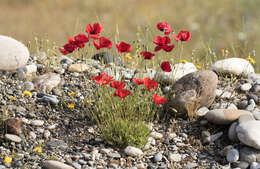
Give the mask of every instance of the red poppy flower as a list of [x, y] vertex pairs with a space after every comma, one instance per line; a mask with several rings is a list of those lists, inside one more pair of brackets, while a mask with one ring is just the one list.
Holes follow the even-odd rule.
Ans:
[[169, 35], [172, 31], [172, 29], [170, 25], [166, 22], [160, 22], [157, 24], [157, 28], [161, 31], [163, 31], [165, 35]]
[[186, 41], [186, 42], [190, 41], [191, 37], [191, 33], [188, 31], [186, 31], [182, 30], [182, 32], [181, 30], [177, 36], [174, 34], [173, 35], [174, 39], [177, 41]]
[[74, 37], [74, 42], [72, 42], [76, 44], [76, 46], [78, 46], [79, 48], [83, 48], [85, 46], [85, 42], [86, 44], [89, 40], [88, 37], [84, 34], [78, 34], [78, 35]]
[[156, 52], [162, 49], [167, 52], [170, 52], [174, 47], [174, 43], [173, 45], [169, 45], [171, 42], [170, 38], [167, 36], [164, 37], [158, 36], [156, 37], [155, 38], [153, 42], [157, 45], [154, 50]]
[[155, 89], [153, 88], [158, 87], [158, 83], [157, 82], [152, 80], [149, 78], [144, 78], [144, 84], [146, 88], [146, 89], [150, 90], [151, 89]]
[[144, 51], [143, 50], [140, 54], [144, 56], [144, 59], [150, 59], [154, 56], [156, 55], [150, 52]]
[[121, 89], [125, 87], [125, 83], [123, 82], [115, 81], [113, 81], [110, 83], [110, 87], [118, 89]]
[[167, 61], [165, 61], [161, 63], [161, 67], [164, 72], [170, 72], [171, 70], [171, 66], [169, 62]]
[[156, 104], [165, 104], [166, 103], [166, 99], [162, 96], [158, 96], [155, 92], [154, 95], [152, 99], [153, 100], [154, 100]]
[[123, 42], [121, 42], [118, 46], [117, 42], [115, 45], [119, 53], [127, 52], [131, 52], [131, 45], [127, 43]]
[[99, 38], [99, 33], [101, 33], [103, 29], [103, 27], [98, 23], [94, 23], [92, 27], [91, 24], [88, 24], [86, 27], [86, 31], [88, 34], [90, 38], [97, 39]]
[[99, 43], [95, 41], [93, 41], [95, 47], [98, 51], [100, 48], [111, 48], [112, 46], [112, 41], [105, 37], [100, 37], [99, 39]]
[[120, 88], [118, 89], [114, 92], [114, 96], [117, 96], [121, 98], [125, 98], [127, 96], [131, 94], [131, 92], [130, 91], [125, 89]]
[[110, 81], [111, 83], [111, 81], [113, 77], [108, 75], [104, 72], [100, 75], [98, 76], [96, 76], [92, 78], [91, 79], [95, 81], [96, 84], [101, 84], [102, 86], [108, 84]]
[[135, 84], [139, 85], [144, 84], [144, 80], [142, 79], [138, 79], [134, 78], [132, 79]]

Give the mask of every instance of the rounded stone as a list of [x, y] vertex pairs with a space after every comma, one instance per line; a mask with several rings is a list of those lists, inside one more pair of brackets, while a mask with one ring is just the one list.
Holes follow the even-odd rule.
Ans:
[[246, 83], [240, 86], [240, 88], [241, 90], [247, 92], [245, 91], [249, 91], [252, 87], [253, 86], [249, 83]]
[[11, 134], [5, 134], [5, 139], [6, 139], [13, 142], [17, 142], [18, 143], [22, 141], [22, 140], [19, 136]]
[[24, 66], [25, 66], [30, 56], [28, 48], [25, 45], [18, 41], [10, 37], [0, 35], [0, 69], [3, 70], [15, 70]]
[[173, 109], [177, 110], [177, 114], [192, 117], [196, 116], [197, 110], [202, 107], [209, 107], [213, 102], [215, 98], [218, 79], [217, 75], [213, 72], [209, 70], [203, 70], [187, 74], [177, 81], [172, 87], [173, 94], [170, 97], [165, 105], [166, 110], [172, 111], [172, 109]]
[[160, 152], [155, 155], [153, 160], [155, 161], [153, 162], [158, 162], [162, 160], [162, 156], [163, 157], [161, 153]]
[[74, 169], [74, 168], [61, 162], [53, 160], [47, 160], [42, 162], [42, 167], [46, 169]]
[[127, 154], [127, 155], [135, 157], [143, 155], [143, 153], [141, 149], [135, 147], [129, 146], [127, 146], [124, 150], [125, 154]]
[[236, 149], [231, 149], [231, 150], [227, 152], [226, 158], [229, 163], [231, 163], [236, 162], [239, 158], [239, 151]]

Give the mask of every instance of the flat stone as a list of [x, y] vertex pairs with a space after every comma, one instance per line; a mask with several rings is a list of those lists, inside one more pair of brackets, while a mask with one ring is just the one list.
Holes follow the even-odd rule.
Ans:
[[250, 83], [246, 83], [240, 86], [240, 90], [245, 92], [248, 91], [252, 88], [252, 85]]
[[46, 95], [39, 99], [40, 102], [49, 103], [54, 105], [59, 103], [59, 98], [58, 100], [57, 96], [53, 95]]
[[225, 59], [217, 61], [213, 64], [212, 63], [211, 70], [212, 70], [218, 73], [223, 74], [230, 74], [246, 76], [251, 75], [249, 74], [254, 73], [254, 69], [252, 65], [247, 60], [240, 58], [229, 58]]
[[36, 126], [43, 126], [44, 122], [43, 120], [32, 120], [31, 123], [31, 125]]
[[247, 121], [249, 122], [245, 122], [238, 125], [236, 129], [237, 135], [240, 141], [246, 145], [253, 147], [259, 150], [260, 148], [260, 121]]
[[69, 66], [68, 71], [73, 72], [78, 72], [78, 73], [87, 71], [88, 69], [88, 65], [84, 64], [80, 63], [82, 64], [73, 64]]
[[131, 156], [135, 157], [143, 155], [143, 153], [141, 149], [135, 147], [129, 146], [127, 146], [124, 150], [125, 154], [129, 155], [127, 156]]
[[7, 70], [7, 71], [11, 70], [15, 70], [25, 66], [30, 56], [28, 48], [25, 45], [18, 41], [10, 37], [0, 35], [0, 59], [1, 57], [0, 64], [0, 70]]
[[11, 134], [5, 134], [5, 139], [6, 139], [13, 142], [17, 142], [18, 143], [22, 141], [22, 140], [19, 136]]
[[42, 162], [42, 167], [46, 169], [74, 169], [74, 167], [70, 166], [58, 161], [52, 160], [46, 160]]
[[222, 124], [224, 125], [229, 124], [236, 120], [241, 116], [239, 115], [246, 114], [250, 114], [252, 113], [244, 110], [227, 109], [215, 109], [210, 111], [205, 115], [205, 118], [210, 122], [211, 122], [215, 124]]

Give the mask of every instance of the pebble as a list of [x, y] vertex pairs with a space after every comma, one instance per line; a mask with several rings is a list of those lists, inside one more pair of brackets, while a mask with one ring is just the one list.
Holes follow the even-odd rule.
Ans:
[[197, 111], [197, 115], [200, 116], [205, 116], [206, 114], [209, 110], [207, 107], [202, 107], [198, 110]]
[[129, 146], [127, 146], [124, 150], [125, 154], [129, 155], [127, 156], [131, 156], [135, 157], [143, 155], [143, 153], [141, 149], [135, 147]]
[[47, 128], [47, 129], [52, 130], [56, 128], [57, 124], [52, 124], [54, 125], [49, 125]]
[[44, 138], [47, 139], [49, 138], [51, 134], [49, 130], [45, 130], [44, 133]]
[[246, 110], [250, 111], [254, 110], [254, 109], [256, 105], [254, 99], [250, 99], [247, 107], [246, 106]]
[[232, 163], [238, 161], [239, 157], [239, 151], [236, 149], [231, 149], [231, 150], [227, 152], [226, 158], [229, 163]]
[[150, 133], [150, 136], [154, 138], [155, 139], [160, 139], [164, 136], [162, 134], [154, 131]]
[[162, 160], [163, 155], [159, 152], [154, 156], [153, 160], [154, 162], [158, 162]]
[[260, 120], [260, 111], [254, 110], [252, 113], [254, 117], [256, 120]]
[[239, 124], [250, 121], [254, 121], [255, 119], [253, 115], [254, 114], [244, 114], [240, 116], [238, 120], [238, 122]]
[[6, 167], [4, 165], [0, 165], [0, 169], [5, 169]]
[[69, 66], [68, 71], [73, 72], [78, 72], [78, 73], [86, 71], [86, 70], [90, 68], [85, 64], [80, 64], [82, 63], [78, 64], [73, 64]]
[[176, 153], [170, 153], [168, 157], [169, 160], [173, 162], [180, 162], [182, 160], [182, 156], [180, 154]]
[[198, 166], [198, 164], [193, 162], [188, 162], [186, 166], [186, 169], [189, 169], [194, 168]]
[[249, 167], [249, 163], [248, 163], [244, 161], [239, 161], [232, 163], [233, 167], [235, 167], [241, 169], [247, 169]]
[[79, 163], [75, 162], [73, 162], [72, 165], [74, 167], [77, 169], [81, 169], [82, 167]]
[[118, 153], [108, 153], [107, 155], [112, 158], [121, 158], [121, 155]]
[[23, 83], [23, 90], [27, 90], [30, 91], [34, 90], [34, 84], [32, 83], [33, 82], [27, 81]]
[[29, 135], [32, 139], [36, 139], [37, 136], [36, 135], [32, 130], [31, 132], [30, 130]]
[[11, 134], [5, 134], [5, 139], [9, 140], [10, 141], [17, 142], [18, 143], [22, 141], [22, 140], [19, 136]]
[[54, 95], [48, 95], [44, 96], [38, 100], [41, 102], [47, 103], [54, 104], [54, 105], [59, 103], [59, 99]]
[[43, 120], [32, 120], [31, 123], [31, 125], [36, 126], [43, 126], [44, 122]]
[[250, 90], [252, 87], [253, 86], [249, 83], [246, 83], [242, 85], [241, 84], [240, 89], [245, 92]]
[[260, 164], [256, 162], [252, 162], [250, 166], [250, 169], [260, 169]]

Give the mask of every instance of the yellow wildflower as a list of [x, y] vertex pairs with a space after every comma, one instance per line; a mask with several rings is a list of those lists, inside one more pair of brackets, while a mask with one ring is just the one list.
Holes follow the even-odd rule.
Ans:
[[12, 162], [12, 158], [8, 156], [5, 156], [4, 161], [6, 163], [11, 163]]
[[180, 60], [180, 62], [185, 64], [186, 63], [189, 61], [185, 60]]
[[10, 96], [9, 98], [10, 100], [15, 101], [17, 98], [13, 96]]
[[94, 100], [89, 99], [85, 102], [90, 103], [94, 102], [92, 101]]
[[132, 59], [132, 57], [130, 53], [128, 53], [124, 56], [128, 59]]
[[32, 93], [30, 91], [26, 90], [23, 92], [23, 94], [28, 96], [31, 97], [32, 97]]
[[255, 64], [255, 60], [249, 56], [245, 59], [248, 60], [250, 63]]
[[73, 104], [69, 104], [68, 103], [67, 108], [72, 109], [76, 106]]
[[68, 95], [73, 96], [77, 93], [74, 92], [69, 92]]
[[225, 51], [226, 54], [229, 54], [229, 50], [227, 48]]
[[199, 70], [203, 68], [199, 65], [194, 66]]
[[37, 147], [32, 150], [38, 153], [42, 153], [42, 148], [41, 147]]

